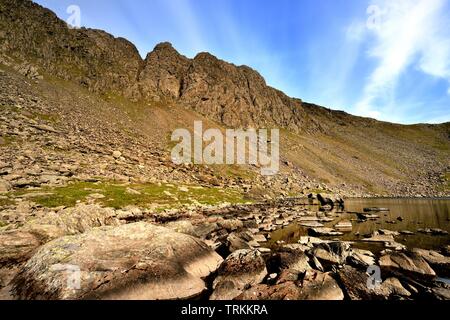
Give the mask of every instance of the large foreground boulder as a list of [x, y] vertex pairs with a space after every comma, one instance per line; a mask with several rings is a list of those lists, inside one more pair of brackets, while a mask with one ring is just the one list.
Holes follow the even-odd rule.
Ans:
[[223, 259], [200, 240], [188, 235], [178, 233], [165, 228], [142, 222], [115, 227], [103, 227], [94, 229], [79, 235], [63, 237], [50, 242], [40, 248], [36, 253], [21, 269], [12, 282], [12, 295], [18, 299], [146, 299], [150, 300], [169, 299], [182, 299], [194, 297], [200, 294], [206, 289], [203, 279], [218, 268]]

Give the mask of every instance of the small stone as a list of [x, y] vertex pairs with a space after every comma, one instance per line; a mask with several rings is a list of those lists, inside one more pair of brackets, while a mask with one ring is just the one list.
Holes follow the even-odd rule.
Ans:
[[11, 189], [11, 184], [8, 182], [4, 180], [0, 179], [0, 194], [2, 193], [6, 193], [10, 191]]
[[113, 151], [112, 155], [115, 159], [119, 159], [122, 155], [122, 154], [121, 152], [116, 150], [117, 151]]
[[129, 187], [127, 188], [126, 189], [126, 193], [132, 195], [141, 195], [141, 192], [138, 191]]

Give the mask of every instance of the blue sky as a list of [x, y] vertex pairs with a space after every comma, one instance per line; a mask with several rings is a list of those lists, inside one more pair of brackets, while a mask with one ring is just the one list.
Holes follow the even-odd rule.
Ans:
[[82, 26], [106, 30], [116, 36], [122, 36], [134, 43], [143, 57], [159, 42], [170, 41], [180, 53], [193, 58], [198, 52], [207, 51], [222, 59], [239, 65], [244, 64], [251, 66], [264, 76], [268, 84], [281, 90], [291, 96], [335, 109], [344, 110], [353, 114], [406, 124], [423, 122], [436, 123], [450, 121], [450, 0], [234, 0], [38, 0], [37, 2], [55, 11], [61, 19], [67, 20], [72, 15], [66, 11], [71, 4], [80, 7]]

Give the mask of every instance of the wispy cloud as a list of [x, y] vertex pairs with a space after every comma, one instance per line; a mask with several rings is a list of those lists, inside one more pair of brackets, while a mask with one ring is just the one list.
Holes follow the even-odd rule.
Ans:
[[[373, 40], [369, 44], [368, 56], [377, 60], [378, 64], [367, 80], [361, 100], [356, 104], [356, 112], [363, 115], [384, 119], [392, 112], [396, 104], [395, 97], [396, 89], [400, 76], [411, 67], [430, 76], [445, 79], [450, 83], [450, 25], [445, 10], [448, 0], [380, 0], [373, 3], [379, 10], [380, 15], [374, 20], [376, 24], [374, 28], [365, 32], [365, 37], [373, 35]], [[361, 31], [356, 36], [361, 37]]]
[[192, 2], [188, 0], [171, 0], [165, 2], [174, 17], [173, 21], [177, 22], [179, 28], [179, 32], [182, 33], [188, 42], [191, 50], [190, 50], [192, 55], [201, 51], [207, 51], [208, 47], [203, 36], [204, 32], [199, 24], [199, 19], [196, 15], [195, 11], [192, 6]]

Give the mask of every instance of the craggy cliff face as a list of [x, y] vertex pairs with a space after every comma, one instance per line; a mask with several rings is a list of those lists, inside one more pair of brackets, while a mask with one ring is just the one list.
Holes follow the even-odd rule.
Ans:
[[280, 92], [267, 86], [264, 80], [257, 72], [246, 66], [238, 67], [220, 60], [207, 53], [200, 53], [192, 60], [181, 55], [168, 43], [159, 44], [143, 61], [133, 44], [122, 38], [116, 38], [102, 31], [87, 29], [71, 29], [51, 12], [29, 1], [21, 0], [0, 0], [1, 27], [0, 42], [1, 51], [15, 57], [34, 63], [50, 74], [69, 80], [73, 80], [92, 91], [99, 93], [117, 93], [133, 100], [157, 100], [163, 97], [175, 100], [210, 118], [228, 126], [239, 127], [275, 125], [298, 131], [302, 126], [312, 127], [303, 120], [308, 117], [302, 107], [301, 101], [292, 99]]

